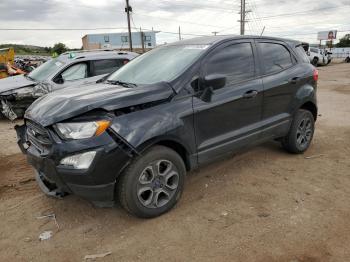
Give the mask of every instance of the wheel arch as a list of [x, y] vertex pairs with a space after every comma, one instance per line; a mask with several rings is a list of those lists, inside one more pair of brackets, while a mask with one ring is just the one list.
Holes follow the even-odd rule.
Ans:
[[191, 155], [190, 150], [177, 139], [173, 137], [161, 136], [160, 137], [156, 137], [146, 141], [139, 146], [137, 147], [137, 151], [142, 155], [143, 152], [153, 146], [159, 145], [162, 146], [167, 147], [173, 150], [177, 153], [178, 153], [184, 162], [187, 171], [188, 171], [192, 169], [196, 166], [196, 160], [197, 159], [192, 156]]
[[318, 109], [316, 105], [312, 101], [308, 101], [304, 103], [300, 106], [299, 110], [300, 109], [303, 109], [311, 112], [313, 116], [315, 121], [317, 120], [318, 113]]

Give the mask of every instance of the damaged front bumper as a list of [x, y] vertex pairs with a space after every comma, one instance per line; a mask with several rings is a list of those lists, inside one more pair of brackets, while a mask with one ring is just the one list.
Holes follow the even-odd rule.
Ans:
[[[25, 125], [15, 127], [18, 139], [18, 144], [22, 152], [26, 154], [28, 163], [34, 167], [38, 184], [42, 191], [49, 196], [61, 198], [68, 194], [74, 194], [90, 201], [99, 206], [112, 206], [115, 200], [115, 189], [116, 181], [118, 176], [128, 164], [131, 158], [131, 154], [127, 152], [123, 148], [109, 132], [105, 132], [101, 135], [90, 139], [63, 141], [54, 133], [54, 130], [47, 129], [50, 139], [52, 143], [44, 149], [40, 149], [40, 144], [36, 141], [30, 141], [33, 139]], [[88, 169], [76, 169], [61, 165], [60, 162], [63, 158], [92, 150], [96, 152], [95, 158]]]

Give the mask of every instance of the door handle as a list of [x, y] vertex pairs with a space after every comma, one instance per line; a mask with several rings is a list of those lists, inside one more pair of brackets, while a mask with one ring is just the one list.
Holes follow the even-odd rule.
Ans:
[[254, 90], [250, 90], [243, 94], [243, 98], [249, 99], [247, 98], [253, 98], [257, 96], [258, 95], [258, 91]]
[[294, 77], [292, 78], [288, 81], [288, 82], [292, 84], [297, 84], [300, 79], [299, 77]]

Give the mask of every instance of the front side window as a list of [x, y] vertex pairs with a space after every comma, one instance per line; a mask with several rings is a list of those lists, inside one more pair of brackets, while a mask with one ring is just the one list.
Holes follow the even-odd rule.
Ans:
[[189, 66], [193, 64], [196, 60], [209, 46], [207, 45], [168, 45], [170, 46], [159, 47], [148, 52], [134, 59], [110, 76], [107, 80], [113, 81], [117, 81], [143, 85], [152, 84], [162, 82], [169, 82], [173, 80], [186, 70]]
[[264, 66], [265, 72], [265, 74], [268, 74], [275, 73], [290, 67], [293, 65], [293, 61], [290, 53], [286, 47], [280, 44], [274, 43], [259, 43], [259, 46], [261, 51], [262, 57], [262, 61]]
[[93, 61], [94, 69], [94, 76], [106, 74], [108, 74], [114, 71], [115, 71], [124, 65], [124, 63], [128, 62], [128, 60], [126, 59], [106, 59], [102, 60], [99, 60]]
[[252, 78], [255, 74], [255, 69], [254, 58], [252, 48], [250, 43], [238, 43], [240, 44], [235, 44], [219, 49], [214, 50], [214, 52], [204, 65], [205, 71], [204, 69], [205, 75], [216, 74], [221, 74], [227, 76], [227, 84], [230, 84]]
[[63, 80], [68, 81], [72, 81], [87, 78], [88, 73], [87, 72], [87, 64], [85, 63], [81, 63], [73, 65], [64, 71], [61, 75]]

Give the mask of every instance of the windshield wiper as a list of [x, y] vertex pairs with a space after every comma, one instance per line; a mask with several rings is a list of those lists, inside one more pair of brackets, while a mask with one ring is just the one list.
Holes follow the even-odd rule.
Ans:
[[137, 85], [133, 83], [124, 82], [115, 80], [109, 80], [105, 81], [109, 84], [116, 85], [118, 85], [129, 88], [137, 87]]

